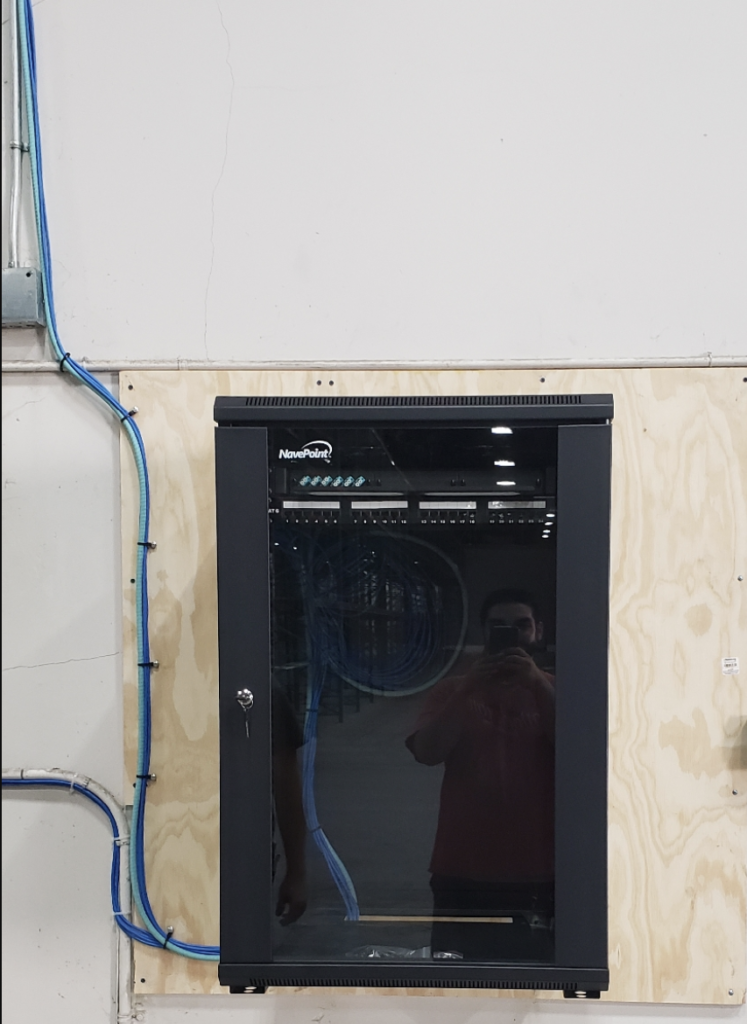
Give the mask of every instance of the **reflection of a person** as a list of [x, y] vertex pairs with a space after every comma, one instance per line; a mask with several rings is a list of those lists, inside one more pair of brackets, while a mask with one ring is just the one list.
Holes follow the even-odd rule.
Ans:
[[[487, 641], [491, 625], [507, 625], [517, 629], [519, 645], [494, 656], [484, 652], [463, 676], [443, 679], [431, 690], [415, 728], [406, 741], [416, 760], [426, 765], [444, 764], [438, 822], [430, 868], [434, 902], [433, 951], [456, 952], [473, 959], [542, 959], [550, 954], [549, 928], [554, 912], [554, 738], [555, 704], [553, 679], [538, 668], [530, 654], [544, 634], [534, 598], [526, 590], [502, 589], [489, 594], [482, 606], [481, 623]], [[511, 923], [453, 923], [443, 918], [503, 917], [511, 918]]]
[[272, 690], [272, 737], [273, 791], [276, 821], [282, 842], [285, 859], [285, 873], [278, 889], [276, 913], [283, 925], [291, 924], [303, 914], [306, 908], [305, 844], [306, 826], [303, 808], [301, 779], [296, 750], [303, 744], [303, 737], [291, 705], [281, 690], [274, 686]]

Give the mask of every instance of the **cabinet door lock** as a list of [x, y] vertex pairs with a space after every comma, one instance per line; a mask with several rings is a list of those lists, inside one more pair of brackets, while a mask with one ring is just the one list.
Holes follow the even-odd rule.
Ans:
[[244, 714], [246, 734], [248, 739], [250, 735], [251, 723], [250, 713], [254, 703], [254, 696], [251, 690], [246, 687], [237, 691], [236, 696], [236, 700], [242, 709]]

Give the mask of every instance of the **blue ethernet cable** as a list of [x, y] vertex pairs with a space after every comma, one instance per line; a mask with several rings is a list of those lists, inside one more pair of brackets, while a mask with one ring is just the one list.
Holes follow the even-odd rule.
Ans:
[[[38, 106], [36, 51], [31, 0], [12, 0], [18, 3], [19, 38], [28, 128], [30, 165], [36, 228], [41, 267], [42, 289], [49, 340], [61, 370], [94, 392], [119, 419], [129, 441], [137, 469], [140, 497], [136, 578], [136, 603], [138, 670], [138, 733], [137, 774], [133, 804], [133, 820], [130, 850], [133, 898], [153, 943], [190, 958], [204, 960], [219, 960], [219, 947], [187, 943], [177, 940], [157, 922], [148, 897], [144, 858], [144, 827], [147, 780], [150, 774], [151, 737], [151, 657], [148, 630], [147, 556], [149, 548], [150, 493], [145, 446], [132, 412], [125, 409], [113, 395], [66, 351], [59, 337], [54, 300], [51, 253], [44, 189]], [[138, 931], [130, 936], [140, 941], [146, 941]]]
[[[361, 689], [388, 696], [410, 694], [429, 686], [453, 664], [453, 658], [441, 667], [435, 678], [428, 670], [439, 657], [444, 643], [443, 610], [439, 607], [434, 582], [418, 566], [426, 548], [446, 564], [462, 594], [462, 618], [456, 652], [461, 648], [466, 628], [467, 607], [463, 583], [455, 565], [438, 548], [413, 538], [398, 539], [389, 534], [370, 534], [366, 538], [352, 537], [332, 543], [279, 523], [274, 528], [275, 545], [285, 555], [299, 583], [305, 621], [308, 668], [302, 755], [302, 794], [307, 827], [324, 860], [343, 901], [347, 920], [359, 920], [359, 908], [354, 883], [318, 820], [315, 792], [315, 771], [319, 709], [327, 682], [335, 676]], [[391, 652], [388, 664], [373, 665], [349, 640], [345, 621], [363, 606], [374, 607], [386, 588], [397, 591], [403, 629], [399, 651]], [[421, 680], [425, 672], [429, 677], [425, 683]]]
[[110, 809], [100, 797], [85, 786], [75, 782], [70, 783], [62, 779], [32, 779], [20, 778], [10, 779], [2, 778], [2, 787], [9, 788], [33, 787], [38, 788], [61, 788], [68, 792], [73, 791], [93, 802], [106, 816], [111, 827], [114, 841], [113, 845], [110, 884], [112, 908], [117, 924], [128, 937], [147, 945], [157, 947], [161, 945], [150, 933], [136, 926], [123, 914], [119, 897], [120, 877], [120, 847], [117, 841], [121, 839], [117, 823]]

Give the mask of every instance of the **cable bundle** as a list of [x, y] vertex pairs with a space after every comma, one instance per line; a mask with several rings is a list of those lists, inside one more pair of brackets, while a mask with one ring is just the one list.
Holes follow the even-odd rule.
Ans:
[[[44, 300], [49, 340], [61, 369], [93, 391], [121, 421], [131, 447], [137, 469], [140, 497], [136, 578], [137, 645], [138, 655], [138, 737], [137, 774], [133, 804], [132, 840], [130, 846], [133, 899], [148, 931], [137, 928], [120, 914], [115, 917], [120, 926], [131, 937], [150, 945], [160, 946], [194, 959], [218, 960], [219, 947], [188, 944], [178, 941], [157, 922], [148, 898], [144, 860], [144, 825], [147, 781], [150, 775], [151, 737], [151, 658], [148, 631], [147, 563], [150, 504], [149, 480], [144, 442], [132, 416], [103, 385], [65, 351], [58, 334], [53, 289], [51, 255], [43, 180], [37, 92], [36, 59], [32, 6], [30, 0], [12, 0], [18, 3], [19, 34], [28, 127], [31, 175]], [[118, 871], [118, 847], [115, 857]]]
[[[463, 583], [455, 565], [441, 551], [418, 539], [395, 537], [385, 533], [350, 537], [330, 545], [314, 537], [279, 525], [274, 531], [275, 545], [286, 555], [300, 586], [306, 633], [307, 669], [307, 696], [302, 757], [302, 793], [307, 826], [328, 867], [344, 903], [348, 920], [359, 920], [359, 908], [353, 880], [319, 823], [315, 796], [315, 770], [319, 708], [326, 684], [332, 673], [363, 690], [394, 696], [416, 692], [431, 685], [449, 669], [462, 645], [466, 627], [467, 606]], [[433, 553], [446, 567], [459, 591], [462, 615], [452, 657], [443, 664], [446, 610], [441, 587], [433, 581]], [[379, 613], [385, 617], [385, 626], [394, 624], [396, 633], [385, 646], [383, 658], [377, 658], [377, 636], [369, 626]]]
[[158, 942], [150, 933], [134, 925], [124, 914], [121, 908], [120, 895], [121, 848], [120, 843], [123, 839], [116, 820], [110, 809], [104, 801], [86, 785], [74, 781], [70, 782], [59, 779], [9, 778], [3, 777], [1, 786], [9, 788], [31, 787], [38, 788], [59, 788], [68, 792], [73, 791], [92, 801], [108, 818], [114, 839], [110, 880], [111, 899], [114, 916], [120, 928], [129, 938], [154, 947], [159, 947], [163, 944]]
[[307, 709], [304, 726], [304, 745], [302, 749], [302, 796], [307, 827], [315, 843], [322, 854], [337, 888], [343, 900], [348, 920], [355, 921], [359, 919], [359, 907], [354, 884], [344, 864], [326, 835], [318, 819], [315, 796], [315, 766], [317, 742], [317, 730], [319, 706], [325, 683], [326, 670], [315, 661], [309, 665], [309, 676], [307, 686]]
[[320, 554], [315, 569], [314, 634], [319, 633], [329, 664], [342, 679], [361, 689], [379, 694], [400, 695], [416, 692], [433, 684], [449, 666], [443, 662], [448, 614], [444, 601], [444, 588], [434, 577], [434, 556], [442, 578], [444, 562], [451, 582], [459, 587], [462, 600], [462, 618], [457, 636], [453, 637], [456, 650], [462, 644], [466, 606], [460, 577], [455, 565], [439, 550], [423, 541], [381, 533], [347, 539]]
[[355, 887], [344, 864], [327, 837], [318, 819], [315, 795], [315, 772], [318, 718], [321, 699], [327, 682], [328, 666], [324, 650], [317, 642], [318, 637], [313, 619], [314, 596], [315, 546], [303, 536], [280, 527], [274, 533], [276, 546], [285, 554], [300, 585], [304, 609], [308, 663], [306, 686], [306, 710], [304, 722], [302, 756], [302, 798], [307, 829], [324, 858], [331, 876], [343, 900], [348, 920], [359, 920], [359, 909]]

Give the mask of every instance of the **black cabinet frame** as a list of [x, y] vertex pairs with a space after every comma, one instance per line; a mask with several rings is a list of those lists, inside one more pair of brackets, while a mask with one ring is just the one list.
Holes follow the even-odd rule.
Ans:
[[[595, 996], [608, 987], [607, 940], [607, 689], [610, 491], [612, 395], [499, 397], [491, 398], [218, 398], [215, 405], [220, 708], [220, 757], [221, 983], [237, 991], [271, 985], [318, 985], [556, 989]], [[557, 636], [556, 779], [555, 965], [428, 963], [272, 962], [272, 859], [270, 607], [267, 428], [278, 426], [432, 426], [478, 426], [489, 423], [558, 426], [557, 557]], [[251, 735], [247, 741], [245, 715], [235, 696], [245, 686], [252, 690]]]

